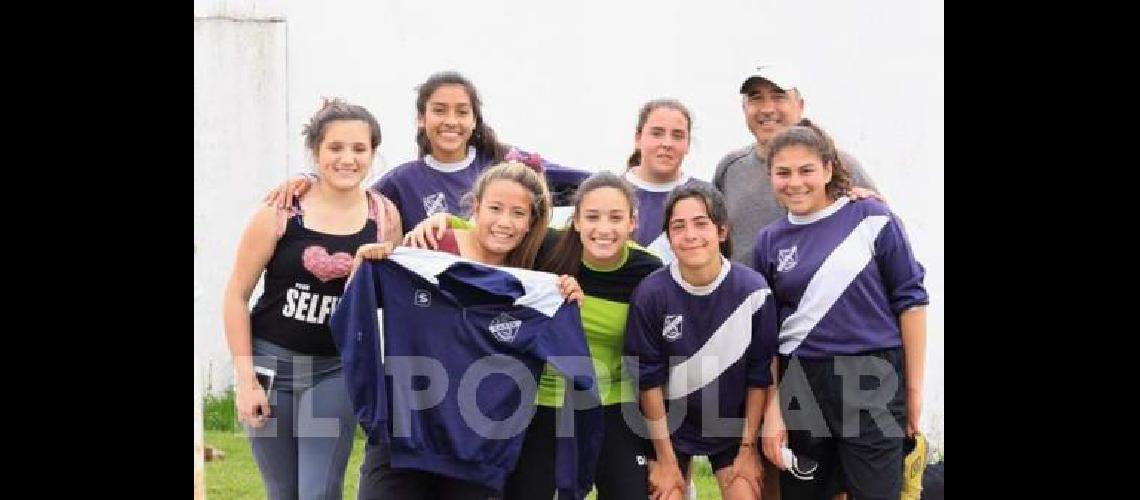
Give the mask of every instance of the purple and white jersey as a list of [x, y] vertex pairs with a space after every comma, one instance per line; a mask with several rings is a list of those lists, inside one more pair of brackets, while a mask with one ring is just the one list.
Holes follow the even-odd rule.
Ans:
[[843, 196], [826, 208], [808, 216], [789, 215], [758, 231], [752, 266], [768, 279], [779, 307], [779, 353], [813, 359], [854, 354], [902, 346], [899, 315], [912, 307], [929, 304], [928, 296], [923, 285], [924, 268], [916, 261], [900, 220], [881, 202], [871, 199], [855, 201]]
[[[629, 373], [637, 375], [640, 391], [662, 385], [670, 421], [681, 420], [680, 426], [672, 435], [673, 446], [678, 452], [690, 455], [709, 455], [739, 445], [748, 387], [768, 387], [771, 383], [769, 364], [775, 349], [777, 322], [776, 309], [769, 297], [770, 290], [763, 276], [753, 270], [722, 258], [722, 271], [711, 284], [697, 287], [683, 281], [676, 262], [647, 276], [631, 296], [624, 348], [624, 355], [635, 357], [637, 363], [627, 367]], [[678, 399], [683, 399], [684, 417], [670, 411]]]
[[664, 205], [669, 192], [676, 187], [695, 183], [706, 185], [711, 188], [712, 184], [702, 180], [694, 178], [682, 172], [680, 176], [676, 181], [665, 183], [652, 183], [641, 179], [631, 170], [627, 170], [623, 177], [634, 186], [638, 202], [638, 225], [633, 238], [637, 243], [661, 258], [663, 264], [670, 264], [674, 259], [674, 255], [670, 247], [667, 235], [663, 230], [664, 224]]
[[[470, 191], [479, 175], [492, 164], [492, 155], [477, 152], [473, 146], [469, 146], [466, 157], [459, 162], [441, 163], [428, 154], [420, 159], [401, 164], [383, 175], [371, 188], [389, 198], [396, 205], [401, 217], [402, 226], [406, 232], [431, 215], [442, 212], [461, 215], [465, 207], [460, 207], [461, 198]], [[552, 194], [563, 193], [562, 197], [555, 195], [556, 206], [591, 173], [542, 160], [548, 186]]]

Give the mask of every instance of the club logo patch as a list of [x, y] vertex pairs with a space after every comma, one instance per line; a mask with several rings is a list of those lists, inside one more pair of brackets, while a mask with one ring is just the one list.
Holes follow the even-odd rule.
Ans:
[[791, 247], [792, 248], [778, 250], [778, 259], [777, 272], [786, 272], [795, 268], [798, 262], [797, 249], [796, 245]]
[[424, 209], [427, 215], [430, 216], [442, 212], [448, 212], [448, 209], [445, 196], [443, 192], [437, 192], [423, 198]]
[[489, 325], [488, 329], [495, 338], [502, 342], [511, 342], [516, 338], [522, 322], [505, 313], [498, 315]]
[[671, 342], [676, 340], [682, 336], [682, 315], [666, 315], [664, 319], [663, 336], [666, 340]]

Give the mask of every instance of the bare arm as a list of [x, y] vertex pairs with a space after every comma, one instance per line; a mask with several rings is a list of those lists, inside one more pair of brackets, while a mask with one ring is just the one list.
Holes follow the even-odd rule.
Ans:
[[255, 416], [256, 407], [261, 407], [263, 416], [269, 415], [269, 407], [263, 389], [258, 397], [254, 389], [260, 389], [253, 371], [251, 328], [248, 302], [253, 289], [272, 255], [277, 241], [276, 228], [277, 220], [275, 208], [263, 206], [259, 208], [246, 228], [239, 243], [234, 267], [226, 287], [223, 300], [224, 328], [228, 346], [232, 356], [236, 375], [235, 385], [238, 391], [238, 406], [239, 420], [248, 421]]
[[641, 405], [647, 421], [650, 439], [655, 451], [657, 463], [650, 475], [650, 489], [651, 497], [655, 499], [667, 498], [673, 490], [677, 489], [683, 494], [686, 489], [687, 485], [680, 471], [679, 465], [671, 443], [666, 416], [663, 389], [660, 386], [641, 391], [640, 398]]
[[923, 396], [923, 392], [926, 334], [926, 309], [923, 305], [909, 309], [900, 314], [900, 324], [905, 361], [907, 414], [908, 423], [907, 434], [910, 438], [919, 430], [918, 426]]
[[743, 447], [747, 447], [755, 443], [759, 435], [759, 429], [762, 416], [767, 408], [766, 404], [767, 398], [768, 388], [758, 387], [750, 387], [747, 392], [746, 403], [745, 423], [741, 441]]
[[762, 473], [757, 446], [757, 440], [761, 417], [765, 411], [766, 405], [767, 388], [759, 387], [749, 387], [746, 398], [745, 419], [739, 450], [734, 460], [731, 473], [725, 483], [730, 484], [737, 479], [743, 478], [758, 499], [761, 493]]
[[381, 195], [380, 198], [383, 202], [385, 206], [385, 220], [384, 241], [391, 242], [393, 246], [399, 245], [403, 237], [403, 231], [401, 219], [398, 209], [392, 201], [385, 196]]
[[788, 464], [783, 463], [781, 450], [787, 440], [786, 426], [782, 418], [779, 393], [778, 359], [773, 357], [770, 368], [772, 375], [773, 384], [767, 398], [761, 435], [764, 456], [781, 470], [786, 469]]
[[285, 181], [279, 186], [273, 189], [267, 194], [263, 200], [268, 206], [275, 206], [282, 209], [292, 206], [293, 198], [298, 198], [306, 192], [314, 183], [319, 182], [319, 178], [316, 174], [306, 173], [300, 173]]
[[438, 240], [443, 237], [446, 230], [450, 225], [451, 215], [445, 212], [439, 212], [428, 217], [414, 227], [409, 229], [406, 235], [404, 235], [402, 245], [419, 248], [438, 249]]

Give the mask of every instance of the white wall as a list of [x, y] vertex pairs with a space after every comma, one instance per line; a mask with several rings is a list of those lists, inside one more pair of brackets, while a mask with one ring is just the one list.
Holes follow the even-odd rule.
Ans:
[[[432, 1], [294, 0], [283, 4], [287, 23], [287, 125], [281, 138], [278, 128], [258, 131], [265, 145], [285, 145], [289, 173], [309, 168], [300, 135], [301, 124], [316, 108], [320, 96], [338, 95], [368, 107], [382, 123], [383, 139], [376, 174], [414, 157], [414, 88], [433, 72], [454, 68], [471, 79], [483, 95], [486, 119], [506, 142], [537, 151], [556, 162], [592, 169], [621, 169], [631, 149], [637, 110], [648, 99], [665, 96], [681, 99], [694, 113], [693, 145], [683, 168], [707, 180], [723, 153], [751, 142], [736, 93], [744, 71], [758, 62], [793, 61], [810, 80], [805, 86], [806, 114], [825, 127], [842, 147], [860, 159], [905, 223], [920, 260], [927, 267], [927, 286], [930, 293], [928, 368], [924, 426], [942, 442], [944, 269], [943, 166], [943, 3], [939, 1], [888, 0], [855, 2], [809, 0], [793, 2], [722, 1], [697, 5], [683, 0], [540, 3], [528, 1]], [[244, 179], [232, 179], [224, 203], [227, 220], [209, 231], [220, 240], [235, 242], [251, 202], [261, 196], [266, 186], [285, 178], [279, 162], [267, 153]], [[223, 111], [237, 104], [237, 94], [251, 90], [248, 81], [220, 96]], [[228, 269], [232, 255], [209, 263]], [[202, 280], [213, 292], [225, 283]]]
[[194, 178], [194, 327], [196, 352], [201, 355], [203, 375], [209, 375], [208, 388], [215, 392], [226, 389], [232, 379], [229, 357], [223, 334], [221, 306], [223, 291], [233, 263], [240, 234], [255, 207], [257, 198], [287, 174], [285, 41], [284, 4], [280, 2], [196, 2], [194, 27], [195, 59], [194, 86], [195, 97]]

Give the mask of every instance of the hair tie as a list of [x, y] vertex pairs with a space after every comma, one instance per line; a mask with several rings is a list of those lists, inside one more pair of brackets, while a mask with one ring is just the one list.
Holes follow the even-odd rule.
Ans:
[[540, 175], [544, 173], [542, 159], [538, 153], [525, 153], [513, 147], [504, 157], [504, 160], [509, 161], [516, 161], [529, 167]]

